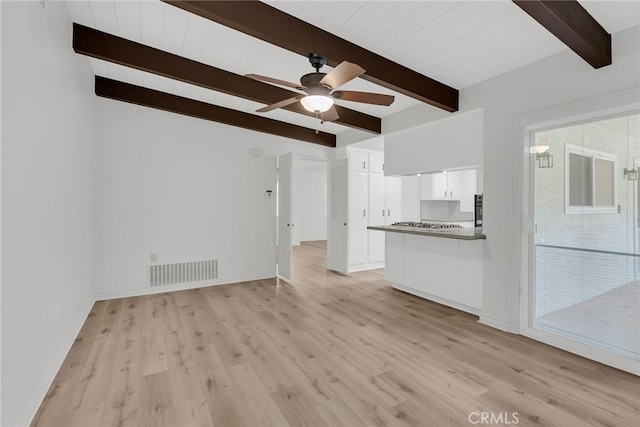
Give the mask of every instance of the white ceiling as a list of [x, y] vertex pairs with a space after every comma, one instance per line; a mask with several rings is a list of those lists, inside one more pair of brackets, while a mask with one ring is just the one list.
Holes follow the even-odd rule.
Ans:
[[[510, 1], [281, 1], [266, 1], [277, 8], [414, 70], [458, 89], [464, 88], [568, 48]], [[313, 71], [306, 58], [156, 0], [67, 1], [71, 18], [75, 22], [239, 74], [255, 73], [295, 82], [304, 74]], [[94, 74], [250, 113], [264, 105], [96, 59], [90, 59]], [[610, 34], [640, 24], [640, 1], [585, 1], [580, 2]], [[418, 101], [361, 79], [357, 79], [344, 85], [341, 89], [369, 91], [396, 95], [393, 106], [385, 107], [342, 101], [337, 102], [343, 106], [382, 118], [415, 105]], [[345, 131], [347, 127], [330, 123], [320, 125], [317, 119], [284, 110], [273, 110], [264, 116], [336, 134]]]

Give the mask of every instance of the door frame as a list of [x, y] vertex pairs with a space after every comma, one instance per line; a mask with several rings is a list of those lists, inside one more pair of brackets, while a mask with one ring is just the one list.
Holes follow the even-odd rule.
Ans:
[[[278, 208], [276, 220], [277, 233], [276, 236], [276, 266], [277, 276], [281, 279], [291, 283], [292, 269], [292, 255], [293, 213], [293, 166], [294, 158], [293, 153], [287, 153], [277, 156], [277, 192]], [[285, 172], [289, 174], [288, 208], [288, 221], [283, 221], [282, 224], [287, 222], [286, 229], [280, 226], [283, 212], [282, 195], [283, 195], [282, 178], [283, 174], [282, 159], [285, 155], [290, 158], [290, 169]], [[288, 266], [289, 270], [283, 275], [281, 271], [281, 262], [283, 258], [282, 254], [288, 254]], [[289, 236], [287, 241], [283, 242], [283, 230], [286, 230]], [[289, 247], [285, 249], [283, 243]]]
[[512, 309], [509, 321], [511, 330], [533, 339], [640, 376], [640, 364], [620, 355], [546, 332], [532, 327], [533, 313], [532, 306], [533, 302], [534, 246], [534, 203], [535, 191], [534, 187], [535, 155], [530, 153], [531, 137], [537, 131], [573, 123], [590, 121], [598, 118], [636, 111], [640, 108], [638, 101], [640, 90], [638, 88], [516, 117], [514, 121], [514, 141], [518, 142], [513, 152], [514, 178], [513, 193], [517, 198], [520, 222], [514, 225], [512, 247], [516, 249], [512, 253], [514, 285], [510, 293], [510, 300]]

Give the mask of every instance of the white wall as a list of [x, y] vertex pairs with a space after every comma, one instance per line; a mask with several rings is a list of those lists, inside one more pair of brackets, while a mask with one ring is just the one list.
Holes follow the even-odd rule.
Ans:
[[402, 176], [401, 178], [402, 182], [401, 187], [402, 194], [401, 199], [402, 204], [401, 209], [401, 221], [420, 221], [420, 177], [413, 175], [415, 176]]
[[71, 23], [64, 3], [47, 2], [44, 10], [35, 2], [1, 2], [2, 14], [2, 190], [2, 418], [1, 425], [25, 425], [29, 423], [75, 338], [94, 300], [91, 290], [91, 255], [93, 170], [95, 165], [95, 97], [93, 93], [93, 76], [86, 60], [73, 53], [71, 46]]
[[640, 86], [640, 27], [635, 27], [612, 35], [613, 64], [596, 71], [571, 51], [567, 50], [521, 68], [462, 90], [460, 99], [461, 111], [468, 111], [478, 108], [484, 108], [485, 117], [484, 152], [484, 206], [483, 229], [488, 238], [485, 242], [483, 280], [484, 286], [482, 322], [516, 332], [520, 329], [518, 323], [519, 306], [514, 302], [518, 300], [520, 269], [518, 264], [521, 214], [521, 165], [512, 160], [521, 156], [522, 139], [514, 138], [514, 119], [519, 116]]
[[[324, 147], [282, 138], [105, 99], [98, 99], [98, 110], [100, 117], [96, 195], [97, 210], [93, 283], [99, 299], [148, 292], [146, 270], [152, 252], [158, 254], [158, 264], [193, 260], [218, 259], [219, 277], [217, 281], [197, 284], [227, 283], [275, 276], [276, 200], [264, 198], [266, 190], [276, 191], [275, 154], [290, 152], [326, 159], [329, 150]], [[250, 156], [249, 149], [258, 146], [265, 154], [261, 157]], [[181, 286], [172, 286], [161, 290], [177, 289]]]
[[295, 231], [294, 233], [297, 243], [307, 241], [326, 240], [327, 236], [327, 223], [326, 208], [327, 198], [326, 191], [327, 179], [326, 162], [314, 162], [294, 160], [294, 167], [294, 217]]

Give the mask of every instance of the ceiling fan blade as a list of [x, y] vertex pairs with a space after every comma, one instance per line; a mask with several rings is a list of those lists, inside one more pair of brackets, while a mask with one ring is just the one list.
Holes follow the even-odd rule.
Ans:
[[321, 119], [324, 121], [334, 121], [338, 119], [339, 117], [338, 113], [334, 105], [330, 109], [322, 113], [321, 114]]
[[300, 100], [305, 95], [300, 95], [295, 97], [294, 97], [283, 100], [256, 110], [256, 112], [266, 112], [292, 104]]
[[301, 90], [304, 90], [305, 88], [299, 84], [294, 83], [269, 77], [256, 74], [247, 74], [244, 76], [255, 80], [267, 82], [279, 85], [293, 88]]
[[395, 97], [391, 95], [382, 94], [356, 91], [336, 91], [331, 94], [335, 99], [379, 105], [387, 106], [391, 105], [394, 101]]
[[345, 61], [344, 61], [339, 64], [331, 71], [321, 79], [319, 83], [329, 86], [333, 89], [335, 89], [340, 86], [365, 73], [364, 69], [358, 65]]

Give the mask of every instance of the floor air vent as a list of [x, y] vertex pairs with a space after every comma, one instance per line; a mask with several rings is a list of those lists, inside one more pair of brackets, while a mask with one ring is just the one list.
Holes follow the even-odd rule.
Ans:
[[193, 282], [212, 280], [218, 278], [218, 260], [206, 260], [204, 261], [199, 261], [157, 265], [150, 265], [148, 270], [149, 286], [153, 287]]

